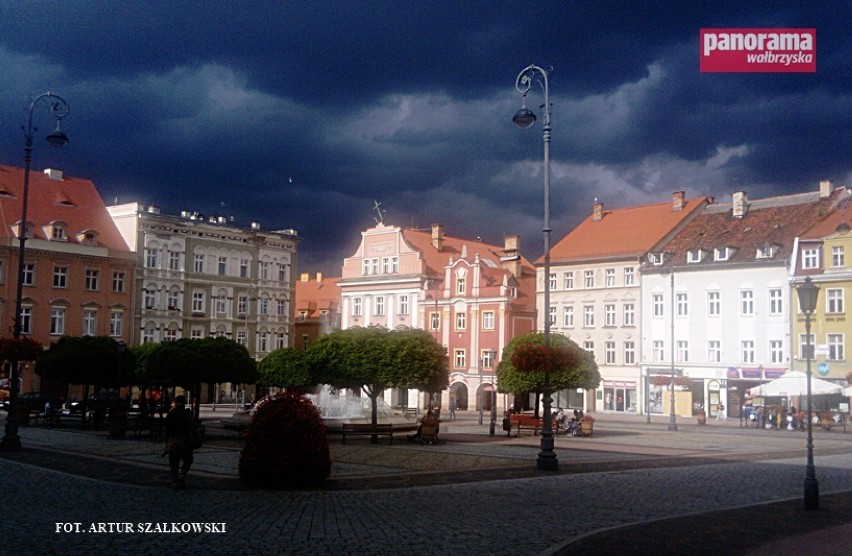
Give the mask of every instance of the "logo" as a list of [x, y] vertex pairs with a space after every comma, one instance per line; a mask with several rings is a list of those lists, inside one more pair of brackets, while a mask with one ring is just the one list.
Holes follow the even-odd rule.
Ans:
[[809, 28], [701, 28], [699, 38], [699, 51], [700, 71], [710, 73], [816, 73], [816, 29]]

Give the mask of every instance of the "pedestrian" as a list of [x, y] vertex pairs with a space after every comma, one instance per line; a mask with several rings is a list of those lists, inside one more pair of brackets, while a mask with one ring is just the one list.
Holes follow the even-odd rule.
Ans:
[[450, 403], [450, 419], [455, 421], [456, 415], [455, 413], [458, 406], [457, 399], [453, 398]]
[[193, 434], [194, 426], [192, 412], [186, 408], [186, 398], [182, 394], [174, 398], [171, 409], [166, 417], [165, 430], [167, 441], [164, 454], [168, 454], [172, 482], [175, 489], [185, 489], [185, 478], [193, 462], [193, 448], [187, 440], [189, 436]]
[[726, 421], [725, 408], [724, 404], [720, 402], [719, 402], [717, 407], [717, 411], [716, 420], [719, 420]]

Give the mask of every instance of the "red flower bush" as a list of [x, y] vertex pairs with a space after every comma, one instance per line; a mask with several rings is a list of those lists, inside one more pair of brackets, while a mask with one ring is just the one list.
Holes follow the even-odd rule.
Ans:
[[575, 351], [561, 345], [552, 345], [548, 346], [532, 343], [526, 343], [518, 346], [514, 350], [511, 356], [511, 363], [518, 371], [527, 372], [557, 372], [562, 368], [577, 366], [580, 362]]
[[321, 486], [330, 474], [331, 461], [326, 428], [316, 407], [305, 397], [292, 393], [283, 393], [263, 399], [258, 403], [239, 462], [239, 472], [241, 480], [246, 486], [272, 488], [296, 488]]

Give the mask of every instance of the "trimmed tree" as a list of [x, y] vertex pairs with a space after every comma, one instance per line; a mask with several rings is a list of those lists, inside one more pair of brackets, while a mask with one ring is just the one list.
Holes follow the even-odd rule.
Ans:
[[447, 387], [449, 382], [447, 357], [445, 348], [437, 344], [432, 336], [424, 330], [405, 328], [390, 331], [382, 326], [335, 331], [318, 339], [308, 351], [313, 381], [340, 389], [347, 388], [364, 392], [371, 401], [371, 422], [376, 425], [378, 418], [377, 398], [386, 388], [417, 388], [432, 392], [439, 391]]
[[258, 371], [259, 377], [258, 384], [262, 386], [270, 386], [291, 389], [303, 389], [315, 385], [311, 376], [307, 352], [298, 351], [293, 348], [282, 348], [269, 353], [258, 365]]

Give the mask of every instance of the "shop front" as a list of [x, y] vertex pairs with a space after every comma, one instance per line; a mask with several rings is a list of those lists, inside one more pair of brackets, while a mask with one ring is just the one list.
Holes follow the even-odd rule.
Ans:
[[603, 410], [607, 411], [636, 413], [638, 410], [638, 396], [637, 383], [634, 381], [625, 381], [603, 380]]

